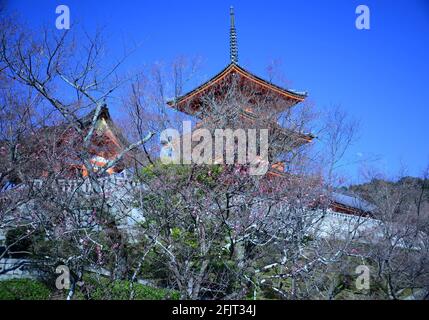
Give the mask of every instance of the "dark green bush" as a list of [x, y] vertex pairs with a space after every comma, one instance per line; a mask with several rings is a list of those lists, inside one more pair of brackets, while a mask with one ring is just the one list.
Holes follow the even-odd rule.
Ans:
[[[112, 282], [106, 278], [84, 277], [85, 284], [77, 296], [80, 297], [85, 297], [94, 300], [129, 300], [131, 296], [131, 283], [128, 281], [116, 281]], [[175, 300], [179, 299], [179, 295], [177, 291], [152, 287], [136, 283], [133, 284], [134, 293], [134, 300]]]
[[32, 238], [27, 235], [28, 229], [29, 228], [23, 227], [16, 227], [18, 228], [11, 229], [7, 231], [6, 236], [6, 246], [11, 246], [10, 250], [13, 252], [22, 251], [29, 251], [32, 244]]
[[41, 282], [37, 280], [29, 279], [12, 279], [10, 280], [0, 281], [0, 300], [48, 300], [50, 297], [50, 290]]
[[15, 257], [22, 257], [30, 255], [35, 253], [34, 250], [40, 243], [44, 243], [45, 238], [44, 233], [39, 230], [35, 230], [24, 226], [19, 227], [8, 230], [6, 234], [5, 245], [7, 246], [11, 246], [9, 250], [9, 255], [13, 255]]

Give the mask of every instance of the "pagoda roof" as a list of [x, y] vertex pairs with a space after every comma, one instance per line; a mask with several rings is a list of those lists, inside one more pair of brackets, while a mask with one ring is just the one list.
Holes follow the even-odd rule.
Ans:
[[358, 195], [343, 193], [345, 192], [337, 192], [333, 191], [331, 195], [331, 200], [334, 206], [336, 206], [340, 208], [343, 207], [351, 209], [355, 211], [370, 213], [374, 212], [377, 208], [376, 206], [357, 196]]
[[192, 102], [200, 96], [212, 88], [217, 84], [228, 76], [234, 74], [240, 75], [244, 80], [264, 89], [277, 94], [282, 98], [288, 101], [291, 106], [303, 101], [307, 97], [307, 93], [302, 93], [283, 88], [259, 77], [253, 74], [242, 67], [235, 63], [230, 63], [228, 66], [209, 80], [199, 86], [191, 91], [173, 100], [167, 102], [168, 105], [180, 111], [185, 111], [185, 107], [187, 103]]
[[[118, 147], [123, 148], [127, 147], [130, 144], [123, 134], [121, 129], [119, 129], [113, 121], [110, 114], [108, 107], [105, 105], [101, 107], [97, 120], [98, 121], [102, 120], [106, 121], [107, 127], [112, 134], [111, 139], [112, 137], [113, 141]], [[92, 123], [94, 116], [96, 112], [96, 107], [93, 110], [78, 120], [84, 128], [88, 128]]]

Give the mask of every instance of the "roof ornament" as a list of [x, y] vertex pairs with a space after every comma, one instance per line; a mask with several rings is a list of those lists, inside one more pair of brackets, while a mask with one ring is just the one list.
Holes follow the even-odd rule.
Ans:
[[237, 35], [235, 27], [235, 22], [234, 9], [232, 5], [230, 8], [230, 59], [232, 64], [238, 64], [238, 52], [237, 39]]

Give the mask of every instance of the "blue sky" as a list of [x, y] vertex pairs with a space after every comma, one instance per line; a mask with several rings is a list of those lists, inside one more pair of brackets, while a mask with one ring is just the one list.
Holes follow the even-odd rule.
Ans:
[[[208, 1], [140, 1], [122, 0], [98, 1], [8, 0], [8, 9], [17, 11], [32, 25], [46, 24], [55, 28], [55, 7], [63, 3], [70, 7], [72, 23], [77, 22], [88, 30], [103, 25], [108, 33], [108, 45], [120, 53], [123, 41], [135, 41], [143, 45], [132, 57], [132, 64], [137, 66], [158, 61], [169, 61], [180, 55], [201, 57], [203, 61], [201, 70], [202, 78], [214, 75], [229, 63], [228, 35], [229, 27], [229, 5], [235, 6], [240, 64], [261, 77], [266, 75], [266, 66], [273, 60], [281, 61], [281, 71], [289, 81], [291, 88], [302, 91], [308, 91], [310, 99], [320, 108], [339, 105], [361, 122], [360, 140], [352, 147], [351, 153], [357, 156], [380, 155], [382, 159], [378, 166], [393, 174], [404, 164], [409, 168], [409, 174], [417, 176], [429, 161], [429, 105], [427, 101], [429, 69], [429, 0], [365, 0], [247, 1], [228, 0]], [[371, 30], [357, 30], [355, 26], [355, 9], [360, 4], [368, 5], [371, 13]], [[349, 167], [351, 177], [356, 177], [357, 166]]]

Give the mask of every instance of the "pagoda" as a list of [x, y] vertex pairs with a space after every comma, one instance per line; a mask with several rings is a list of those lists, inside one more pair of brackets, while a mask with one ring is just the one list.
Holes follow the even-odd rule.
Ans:
[[[203, 123], [211, 123], [216, 122], [216, 111], [212, 102], [232, 105], [220, 111], [224, 116], [231, 115], [241, 127], [252, 128], [258, 123], [269, 130], [270, 137], [275, 137], [274, 143], [270, 143], [270, 154], [271, 172], [280, 173], [284, 171], [284, 163], [276, 161], [276, 155], [282, 152], [286, 152], [311, 142], [315, 136], [302, 133], [298, 130], [282, 127], [278, 121], [282, 113], [306, 99], [307, 94], [286, 89], [274, 84], [255, 75], [238, 64], [238, 56], [237, 34], [235, 26], [235, 19], [233, 7], [230, 7], [230, 63], [216, 75], [204, 83], [187, 93], [167, 103], [172, 108], [197, 118], [200, 122], [197, 126]], [[234, 100], [236, 96], [244, 97], [242, 103], [235, 103], [240, 105], [240, 110], [234, 110]], [[235, 95], [230, 94], [232, 86], [236, 89]]]
[[[47, 177], [50, 172], [54, 171], [56, 177], [71, 179], [88, 176], [88, 170], [84, 165], [81, 159], [81, 155], [84, 137], [93, 125], [94, 131], [88, 149], [89, 161], [93, 167], [94, 171], [98, 171], [110, 161], [117, 158], [130, 144], [112, 119], [108, 109], [105, 105], [102, 106], [93, 124], [96, 108], [86, 115], [77, 119], [77, 123], [81, 127], [83, 134], [78, 133], [70, 124], [64, 123], [40, 128], [37, 132], [28, 136], [19, 146], [21, 154], [25, 155], [28, 159], [20, 169], [26, 176], [37, 179]], [[131, 166], [132, 160], [135, 155], [133, 151], [129, 151], [116, 165], [105, 170], [107, 175], [118, 173]], [[17, 185], [23, 182], [16, 169], [12, 167], [8, 184]], [[7, 161], [6, 143], [0, 141], [0, 160]]]

